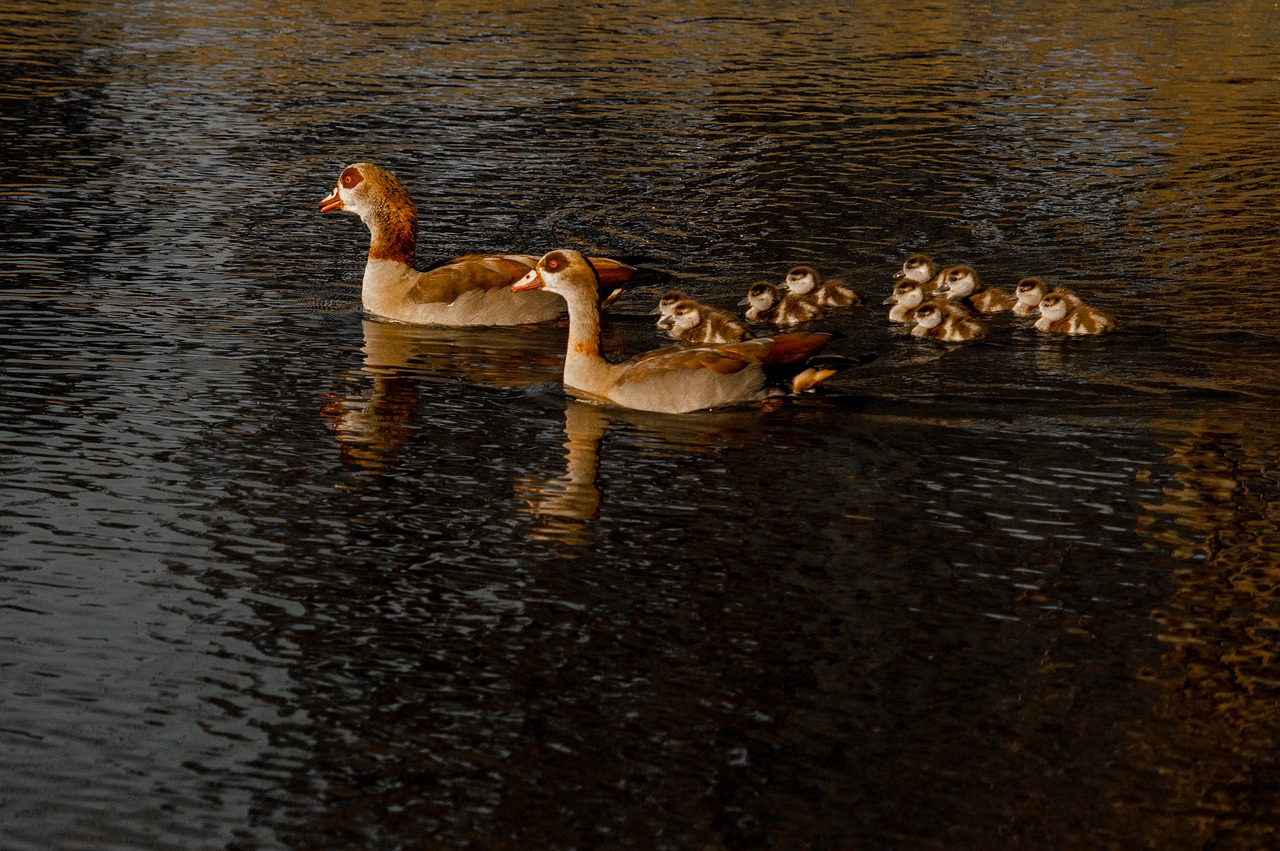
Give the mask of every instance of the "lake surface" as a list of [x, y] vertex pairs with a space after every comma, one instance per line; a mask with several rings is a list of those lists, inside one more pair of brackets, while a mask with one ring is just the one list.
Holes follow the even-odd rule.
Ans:
[[[1280, 823], [1280, 188], [1280, 14], [1272, 3], [881, 4], [843, 12], [823, 3], [494, 4], [246, 3], [54, 2], [0, 11], [0, 747], [0, 821], [5, 849], [318, 848], [1274, 848]], [[643, 261], [704, 301], [732, 308], [750, 284], [803, 262], [850, 281], [872, 306], [829, 317], [836, 353], [876, 358], [829, 381], [827, 393], [781, 404], [672, 418], [575, 402], [559, 386], [564, 326], [465, 331], [392, 325], [361, 315], [358, 289], [368, 237], [360, 221], [316, 210], [346, 164], [364, 159], [394, 170], [420, 206], [420, 262], [478, 250], [581, 249]], [[914, 250], [973, 266], [1003, 289], [1031, 273], [1071, 287], [1120, 320], [1120, 331], [1101, 338], [1050, 338], [1005, 315], [982, 343], [949, 347], [915, 339], [884, 321], [892, 271]], [[620, 356], [663, 344], [651, 325], [659, 286], [629, 292], [606, 327], [606, 350]]]

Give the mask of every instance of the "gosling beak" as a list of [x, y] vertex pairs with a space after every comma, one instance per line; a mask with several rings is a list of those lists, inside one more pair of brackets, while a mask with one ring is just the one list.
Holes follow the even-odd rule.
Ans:
[[522, 291], [542, 289], [543, 283], [536, 268], [534, 268], [511, 286], [512, 291]]
[[750, 297], [745, 297], [737, 303], [739, 306], [746, 305], [750, 304]]
[[895, 295], [891, 295], [883, 301], [882, 304], [885, 305], [895, 304], [897, 300]]
[[320, 212], [325, 213], [342, 210], [345, 208], [336, 188], [331, 193], [319, 202]]
[[906, 277], [906, 271], [899, 270], [893, 274], [893, 280], [900, 280]]

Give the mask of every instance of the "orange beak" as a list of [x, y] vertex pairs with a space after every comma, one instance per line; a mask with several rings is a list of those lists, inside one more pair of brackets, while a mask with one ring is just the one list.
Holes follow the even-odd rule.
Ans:
[[336, 187], [331, 193], [319, 202], [319, 206], [322, 213], [327, 213], [335, 211], [340, 211], [344, 209], [343, 203], [339, 195]]
[[523, 291], [541, 289], [543, 284], [536, 267], [510, 286], [513, 291]]

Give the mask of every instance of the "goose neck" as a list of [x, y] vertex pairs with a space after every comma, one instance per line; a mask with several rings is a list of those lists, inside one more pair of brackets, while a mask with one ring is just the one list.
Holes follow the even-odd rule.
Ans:
[[383, 202], [361, 215], [371, 234], [369, 260], [396, 260], [412, 266], [416, 245], [417, 232], [416, 211], [412, 206]]

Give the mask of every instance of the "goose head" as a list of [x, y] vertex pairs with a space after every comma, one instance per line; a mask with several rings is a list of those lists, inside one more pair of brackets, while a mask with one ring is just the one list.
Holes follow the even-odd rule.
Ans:
[[758, 311], [766, 311], [779, 301], [780, 296], [777, 288], [772, 283], [762, 282], [753, 285], [749, 290], [743, 303], [748, 304]]
[[818, 280], [816, 272], [809, 266], [796, 266], [788, 272], [784, 283], [790, 292], [799, 295], [807, 294], [813, 290], [817, 285]]
[[1034, 277], [1026, 277], [1019, 281], [1016, 288], [1016, 298], [1029, 308], [1037, 306], [1048, 291], [1048, 287], [1041, 279]]
[[393, 259], [411, 264], [415, 251], [417, 232], [416, 208], [406, 189], [390, 172], [370, 163], [357, 163], [348, 166], [343, 170], [332, 192], [319, 202], [321, 213], [346, 212], [359, 216], [371, 233], [370, 259]]
[[370, 218], [391, 210], [407, 211], [411, 214], [416, 214], [415, 206], [408, 192], [395, 176], [384, 169], [370, 163], [357, 163], [348, 166], [343, 170], [332, 192], [320, 201], [321, 212], [349, 212], [368, 222]]
[[1039, 311], [1041, 316], [1052, 322], [1058, 321], [1066, 317], [1072, 308], [1071, 298], [1065, 293], [1058, 291], [1054, 291], [1044, 295], [1039, 302]]
[[678, 291], [673, 290], [666, 293], [661, 296], [655, 309], [650, 314], [660, 316], [656, 323], [660, 327], [666, 327], [670, 325], [672, 313], [676, 305], [685, 299], [684, 294]]
[[702, 312], [699, 305], [692, 300], [684, 299], [674, 305], [671, 315], [671, 323], [676, 329], [687, 330], [695, 327], [703, 321]]
[[545, 254], [529, 272], [511, 286], [511, 290], [522, 291], [543, 289], [567, 299], [580, 294], [594, 294], [598, 287], [598, 277], [594, 268], [586, 257], [577, 251], [566, 249], [558, 249]]
[[894, 280], [906, 279], [915, 281], [919, 283], [925, 283], [933, 279], [936, 273], [936, 269], [931, 259], [927, 256], [920, 254], [912, 254], [905, 259], [900, 270], [894, 274]]
[[941, 281], [935, 294], [946, 294], [951, 298], [962, 298], [972, 295], [978, 288], [977, 272], [969, 266], [956, 266], [948, 269], [943, 272]]
[[917, 326], [927, 329], [935, 328], [942, 324], [945, 318], [943, 309], [938, 305], [929, 303], [920, 306], [915, 313], [915, 318]]
[[918, 307], [924, 300], [924, 292], [919, 282], [907, 278], [896, 283], [892, 293], [883, 303], [887, 304], [897, 304], [907, 308]]

